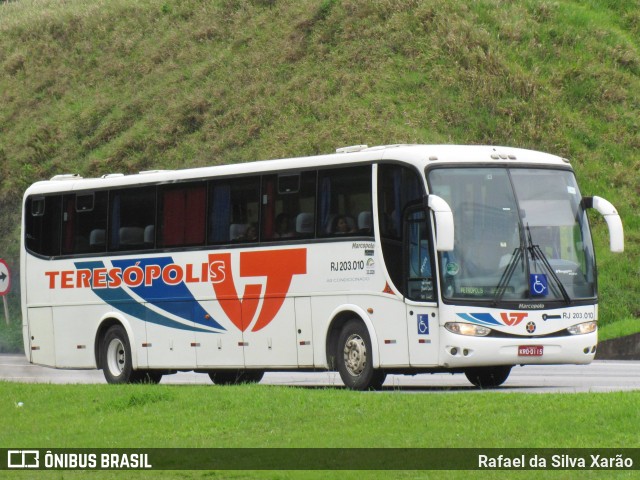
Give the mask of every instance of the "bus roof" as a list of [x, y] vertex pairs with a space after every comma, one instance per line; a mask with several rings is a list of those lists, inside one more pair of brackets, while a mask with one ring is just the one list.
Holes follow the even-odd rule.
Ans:
[[152, 170], [129, 175], [115, 173], [96, 178], [83, 178], [76, 174], [55, 175], [51, 180], [37, 182], [28, 188], [24, 195], [43, 194], [63, 191], [86, 190], [120, 187], [142, 184], [172, 183], [181, 181], [264, 173], [322, 167], [349, 165], [386, 160], [407, 162], [421, 169], [432, 166], [450, 164], [505, 164], [539, 166], [569, 166], [568, 160], [546, 153], [518, 148], [497, 146], [447, 145], [389, 145], [370, 147], [363, 145], [339, 148], [336, 153], [323, 155], [247, 162], [224, 165], [174, 170]]

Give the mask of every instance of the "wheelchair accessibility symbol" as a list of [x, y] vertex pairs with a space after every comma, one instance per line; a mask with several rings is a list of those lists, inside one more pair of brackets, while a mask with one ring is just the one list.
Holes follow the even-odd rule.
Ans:
[[548, 287], [547, 276], [544, 274], [530, 274], [530, 294], [537, 297], [546, 296], [548, 295]]
[[421, 335], [429, 335], [429, 316], [426, 314], [418, 314], [417, 316], [418, 334]]

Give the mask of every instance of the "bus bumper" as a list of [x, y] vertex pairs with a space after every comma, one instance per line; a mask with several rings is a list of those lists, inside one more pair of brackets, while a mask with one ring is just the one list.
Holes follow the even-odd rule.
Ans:
[[597, 331], [589, 334], [558, 337], [534, 338], [507, 338], [473, 337], [454, 334], [442, 329], [442, 346], [440, 364], [445, 367], [453, 368], [499, 365], [533, 365], [556, 364], [588, 364], [594, 359], [597, 345]]

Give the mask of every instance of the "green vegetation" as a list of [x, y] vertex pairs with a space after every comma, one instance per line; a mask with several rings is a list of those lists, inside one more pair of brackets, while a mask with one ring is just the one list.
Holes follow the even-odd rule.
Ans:
[[[127, 448], [176, 447], [318, 447], [408, 447], [425, 446], [424, 439], [429, 438], [429, 447], [532, 447], [640, 447], [640, 441], [634, 428], [640, 421], [640, 411], [634, 407], [640, 399], [640, 392], [628, 392], [581, 395], [549, 394], [542, 398], [539, 394], [477, 393], [462, 395], [425, 395], [403, 395], [393, 391], [361, 393], [343, 389], [312, 389], [258, 385], [226, 387], [210, 385], [63, 385], [0, 383], [2, 411], [7, 412], [0, 438], [0, 445], [67, 448], [94, 447]], [[517, 400], [519, 410], [536, 421], [528, 425], [526, 437], [522, 435], [522, 423], [513, 420], [513, 402]], [[398, 418], [413, 418], [400, 429], [396, 428]], [[482, 417], [491, 417], [491, 421], [477, 429]], [[22, 400], [24, 407], [15, 406]]]
[[3, 317], [0, 321], [0, 353], [13, 353], [24, 350], [23, 349], [22, 328], [20, 316], [19, 314], [14, 312], [13, 318], [11, 323], [7, 324]]
[[[636, 427], [640, 419], [638, 392], [564, 395], [514, 394], [496, 393], [408, 395], [395, 392], [362, 393], [339, 389], [307, 389], [258, 385], [235, 387], [148, 385], [34, 385], [0, 383], [0, 409], [5, 412], [3, 428], [0, 432], [0, 446], [15, 448], [166, 448], [277, 447], [281, 448], [382, 447], [413, 448], [426, 447], [495, 448], [636, 448], [640, 447]], [[182, 472], [177, 478], [201, 478], [205, 472]], [[286, 473], [264, 472], [254, 477], [282, 478]], [[368, 472], [374, 478], [386, 478], [390, 473]], [[421, 473], [407, 471], [406, 478], [421, 478]], [[457, 478], [466, 477], [470, 472], [458, 472]], [[76, 477], [65, 473], [54, 478]]]
[[[585, 195], [604, 195], [620, 209], [626, 232], [626, 252], [620, 255], [609, 254], [605, 222], [592, 216], [599, 263], [600, 317], [604, 326], [626, 318], [624, 334], [640, 330], [633, 319], [639, 317], [640, 231], [638, 208], [640, 157], [640, 13], [634, 0], [545, 1], [441, 0], [426, 2], [395, 0], [252, 0], [184, 1], [154, 0], [71, 1], [28, 0], [0, 3], [0, 256], [8, 258], [17, 278], [20, 198], [30, 182], [73, 171], [89, 177], [116, 172], [130, 173], [152, 168], [178, 168], [331, 152], [336, 147], [353, 144], [418, 143], [506, 144], [551, 152], [571, 159]], [[11, 301], [17, 303], [17, 287]]]
[[638, 331], [638, 320], [633, 318], [629, 318], [610, 323], [599, 329], [598, 336], [598, 340], [601, 341], [607, 340], [629, 335]]

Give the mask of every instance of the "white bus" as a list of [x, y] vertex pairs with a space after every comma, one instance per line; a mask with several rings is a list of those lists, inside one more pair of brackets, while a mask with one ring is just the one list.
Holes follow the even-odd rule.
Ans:
[[568, 160], [542, 153], [507, 147], [395, 145], [375, 147], [357, 146], [339, 149], [335, 154], [171, 171], [153, 171], [132, 175], [113, 174], [90, 179], [65, 174], [30, 186], [24, 196], [21, 271], [24, 346], [30, 363], [65, 369], [102, 369], [108, 383], [159, 381], [162, 375], [186, 370], [207, 373], [216, 384], [260, 381], [265, 371], [338, 370], [345, 385], [353, 389], [380, 388], [387, 374], [464, 373], [472, 384], [488, 388], [503, 384], [515, 364], [587, 364], [594, 358], [597, 344], [597, 291], [595, 258], [586, 211], [591, 206], [603, 214], [609, 226], [611, 251], [623, 251], [622, 223], [613, 205], [599, 197], [582, 197]]

